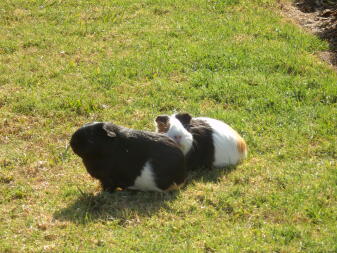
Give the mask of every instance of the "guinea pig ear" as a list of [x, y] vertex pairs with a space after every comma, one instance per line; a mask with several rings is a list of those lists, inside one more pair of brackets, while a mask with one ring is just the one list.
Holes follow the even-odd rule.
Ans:
[[165, 115], [159, 115], [161, 116], [157, 116], [155, 120], [156, 124], [156, 131], [160, 133], [166, 133], [168, 130], [170, 126], [169, 121], [169, 116]]
[[169, 116], [165, 115], [159, 115], [161, 116], [157, 116], [155, 120], [157, 124], [165, 124], [165, 125], [167, 124], [169, 120]]
[[192, 117], [190, 114], [186, 113], [179, 113], [175, 115], [178, 120], [184, 125], [189, 125], [191, 121]]
[[112, 130], [114, 129], [109, 128], [108, 125], [103, 125], [103, 129], [106, 131], [107, 135], [108, 136], [113, 138], [116, 137], [116, 133]]

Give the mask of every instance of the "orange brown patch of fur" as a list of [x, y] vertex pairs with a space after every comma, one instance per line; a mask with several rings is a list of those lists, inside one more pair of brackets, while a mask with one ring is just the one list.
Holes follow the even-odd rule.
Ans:
[[168, 132], [170, 125], [169, 123], [165, 124], [165, 123], [158, 122], [157, 125], [157, 132], [161, 133], [165, 133]]
[[241, 136], [240, 138], [239, 136], [237, 143], [237, 147], [238, 151], [242, 154], [245, 154], [247, 151], [247, 147], [246, 143]]

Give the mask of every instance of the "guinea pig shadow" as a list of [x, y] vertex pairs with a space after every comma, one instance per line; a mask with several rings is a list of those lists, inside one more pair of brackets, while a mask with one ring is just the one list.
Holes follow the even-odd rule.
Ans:
[[92, 222], [96, 220], [105, 221], [114, 221], [120, 225], [126, 225], [139, 222], [139, 218], [150, 216], [157, 212], [159, 209], [163, 208], [167, 210], [170, 210], [168, 203], [174, 200], [178, 195], [180, 191], [165, 193], [132, 191], [125, 190], [127, 191], [118, 191], [113, 193], [101, 192], [97, 194], [87, 193], [80, 191], [80, 196], [72, 203], [68, 206], [60, 210], [56, 211], [53, 215], [55, 219], [63, 221], [69, 221], [80, 224], [84, 224]]
[[[58, 220], [65, 221], [70, 221], [79, 224], [85, 224], [99, 220], [103, 222], [106, 221], [114, 221], [118, 224], [124, 226], [139, 222], [142, 217], [148, 217], [154, 214], [163, 208], [169, 211], [171, 210], [169, 203], [173, 201], [179, 196], [180, 190], [166, 193], [133, 191], [132, 190], [118, 191], [113, 193], [103, 192], [95, 193], [84, 192], [79, 189], [79, 197], [73, 202], [66, 207], [59, 210], [54, 213], [53, 217]], [[223, 168], [201, 169], [190, 171], [187, 180], [185, 187], [194, 181], [201, 182], [212, 182], [217, 183], [224, 177], [236, 169], [235, 165]]]
[[211, 182], [215, 183], [219, 182], [222, 178], [229, 174], [236, 169], [236, 166], [227, 166], [223, 168], [199, 169], [195, 170], [194, 170], [190, 172], [188, 178], [188, 182], [198, 181], [205, 182]]

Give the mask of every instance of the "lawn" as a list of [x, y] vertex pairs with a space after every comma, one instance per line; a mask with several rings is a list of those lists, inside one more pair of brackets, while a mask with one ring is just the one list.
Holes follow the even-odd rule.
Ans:
[[[317, 53], [328, 48], [327, 43], [301, 30], [289, 20], [282, 18], [276, 0], [2, 0], [0, 6], [0, 252], [314, 252], [337, 252], [337, 146], [336, 142], [337, 116], [337, 73], [317, 57]], [[99, 184], [87, 174], [80, 160], [67, 148], [71, 134], [82, 124], [92, 121], [111, 121], [117, 124], [137, 129], [154, 130], [153, 119], [160, 114], [170, 114], [175, 111], [185, 111], [197, 116], [207, 116], [223, 120], [237, 130], [245, 139], [249, 147], [249, 157], [238, 167], [190, 173], [188, 185], [182, 190], [169, 194], [120, 191], [112, 194], [100, 193]]]

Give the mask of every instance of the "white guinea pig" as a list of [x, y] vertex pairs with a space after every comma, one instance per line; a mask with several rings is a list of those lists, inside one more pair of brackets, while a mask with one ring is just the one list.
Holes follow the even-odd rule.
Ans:
[[199, 168], [224, 167], [230, 165], [236, 165], [242, 161], [247, 155], [247, 146], [243, 138], [233, 129], [228, 125], [221, 121], [215, 119], [203, 117], [192, 118], [190, 114], [186, 113], [178, 113], [170, 116], [166, 115], [161, 115], [156, 118], [155, 123], [157, 132], [165, 134], [173, 139], [181, 149], [186, 157], [187, 167], [192, 170]]

